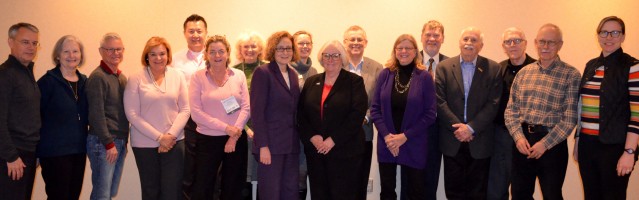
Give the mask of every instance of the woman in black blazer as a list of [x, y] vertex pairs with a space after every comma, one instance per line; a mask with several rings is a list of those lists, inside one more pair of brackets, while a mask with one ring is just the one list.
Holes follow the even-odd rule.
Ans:
[[298, 112], [298, 118], [300, 138], [304, 144], [309, 174], [311, 193], [311, 198], [315, 200], [332, 199], [345, 199], [352, 200], [360, 198], [357, 192], [359, 180], [358, 171], [363, 160], [364, 146], [364, 134], [361, 122], [367, 110], [367, 96], [362, 77], [342, 69], [347, 63], [346, 53], [342, 44], [335, 40], [325, 44], [319, 51], [318, 60], [326, 71], [308, 78], [305, 83], [300, 98]]

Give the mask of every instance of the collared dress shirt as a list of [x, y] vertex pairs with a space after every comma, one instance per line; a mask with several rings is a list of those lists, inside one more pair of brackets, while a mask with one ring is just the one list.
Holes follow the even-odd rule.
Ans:
[[348, 68], [350, 72], [354, 73], [360, 76], [362, 75], [362, 71], [364, 60], [362, 56], [362, 60], [355, 66], [352, 65], [354, 64], [349, 63], [349, 64]]
[[440, 58], [440, 54], [438, 53], [434, 56], [433, 57], [429, 56], [426, 52], [422, 52], [423, 56], [423, 65], [427, 67], [428, 68], [430, 59], [433, 59], [432, 67], [431, 72], [432, 77], [433, 75], [433, 79], [435, 79], [437, 65], [439, 64], [441, 60], [438, 58]]
[[477, 58], [474, 59], [473, 62], [465, 62], [460, 56], [460, 61], [462, 70], [462, 74], [464, 89], [464, 94], [465, 98], [464, 103], [464, 121], [466, 124], [467, 120], [467, 106], [468, 96], [472, 82], [472, 81], [476, 67], [476, 64]]
[[515, 142], [524, 137], [521, 126], [525, 122], [531, 124], [543, 125], [549, 127], [549, 133], [539, 141], [548, 149], [553, 147], [564, 140], [569, 136], [576, 124], [578, 115], [578, 93], [580, 85], [580, 74], [578, 70], [572, 66], [557, 59], [546, 69], [542, 68], [539, 61], [528, 65], [519, 71], [516, 76], [511, 89], [510, 99], [505, 112], [505, 123]]

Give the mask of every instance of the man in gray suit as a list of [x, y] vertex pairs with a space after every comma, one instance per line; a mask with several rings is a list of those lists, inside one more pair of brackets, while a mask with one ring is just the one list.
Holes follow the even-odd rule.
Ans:
[[[374, 93], [376, 82], [379, 74], [382, 69], [382, 65], [379, 63], [363, 55], [367, 44], [366, 32], [361, 27], [354, 25], [347, 29], [344, 34], [344, 42], [349, 59], [349, 65], [344, 67], [344, 69], [359, 75], [363, 78], [366, 92], [368, 97], [368, 107], [370, 108], [372, 97]], [[366, 115], [363, 121], [362, 125], [365, 135], [366, 142], [365, 145], [365, 153], [361, 171], [360, 170], [362, 179], [359, 192], [362, 194], [361, 199], [366, 199], [368, 181], [372, 159], [373, 139], [373, 124], [370, 118], [370, 109], [367, 109]]]
[[500, 65], [494, 61], [478, 55], [483, 46], [483, 36], [479, 28], [469, 27], [462, 31], [462, 35], [459, 41], [460, 55], [443, 61], [437, 66], [436, 77], [436, 88], [437, 98], [440, 148], [444, 156], [444, 174], [446, 195], [448, 199], [486, 199], [488, 171], [493, 148], [494, 132], [493, 120], [496, 114], [502, 89], [502, 83], [499, 73]]

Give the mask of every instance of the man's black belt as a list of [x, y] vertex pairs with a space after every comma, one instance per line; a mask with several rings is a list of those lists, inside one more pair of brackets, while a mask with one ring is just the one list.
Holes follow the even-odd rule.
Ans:
[[525, 122], [521, 124], [522, 126], [522, 130], [531, 134], [536, 133], [548, 133], [550, 129], [549, 128], [549, 127], [543, 125], [529, 124]]

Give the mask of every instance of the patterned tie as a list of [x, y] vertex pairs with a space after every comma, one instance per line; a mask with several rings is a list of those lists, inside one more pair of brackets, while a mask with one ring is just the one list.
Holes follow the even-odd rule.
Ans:
[[428, 67], [428, 71], [431, 75], [434, 79], [434, 75], [432, 69], [434, 61], [433, 57], [432, 59], [431, 57], [428, 61], [429, 63]]

